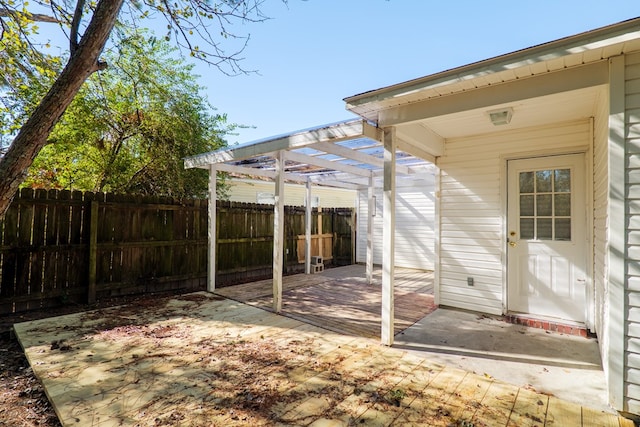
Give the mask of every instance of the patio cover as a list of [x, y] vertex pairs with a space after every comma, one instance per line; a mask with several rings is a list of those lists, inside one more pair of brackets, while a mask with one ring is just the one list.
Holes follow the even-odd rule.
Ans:
[[[421, 144], [409, 136], [398, 137], [394, 128], [382, 130], [361, 119], [353, 119], [270, 138], [186, 158], [184, 162], [186, 168], [199, 168], [208, 169], [210, 174], [209, 197], [209, 230], [208, 291], [215, 290], [216, 255], [216, 177], [217, 171], [275, 180], [273, 275], [273, 310], [280, 313], [282, 306], [282, 291], [284, 224], [284, 200], [285, 182], [305, 183], [307, 192], [306, 201], [311, 200], [312, 185], [345, 188], [357, 190], [368, 189], [369, 212], [373, 212], [374, 188], [381, 185], [383, 189], [383, 240], [382, 315], [381, 338], [383, 344], [389, 345], [393, 344], [394, 316], [394, 295], [393, 291], [394, 269], [395, 193], [397, 179], [413, 179], [433, 171], [433, 165], [444, 144], [444, 140], [434, 134], [421, 135]], [[306, 202], [306, 223], [305, 270], [308, 275], [311, 269], [311, 203]], [[367, 223], [367, 245], [366, 268], [368, 282], [372, 282], [373, 258], [372, 220], [369, 216]]]

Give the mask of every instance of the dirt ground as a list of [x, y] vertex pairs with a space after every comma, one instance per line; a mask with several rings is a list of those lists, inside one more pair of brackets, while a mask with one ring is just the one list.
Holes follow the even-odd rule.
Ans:
[[48, 399], [40, 382], [33, 373], [21, 347], [11, 330], [13, 324], [27, 321], [119, 305], [134, 302], [145, 304], [160, 297], [169, 296], [174, 294], [135, 296], [115, 298], [90, 305], [72, 305], [60, 308], [31, 311], [14, 315], [0, 315], [0, 426], [23, 427], [37, 426], [42, 427], [60, 427], [61, 425]]
[[0, 426], [44, 426], [48, 427], [61, 426], [45, 394], [42, 385], [34, 375], [18, 342], [10, 336], [9, 332], [4, 332], [0, 337]]

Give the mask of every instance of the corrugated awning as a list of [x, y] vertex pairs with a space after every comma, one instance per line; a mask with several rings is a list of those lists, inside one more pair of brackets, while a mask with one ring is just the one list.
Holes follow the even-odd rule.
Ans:
[[[356, 189], [369, 187], [369, 178], [383, 177], [383, 149], [379, 129], [360, 119], [356, 119], [331, 124], [265, 139], [246, 144], [189, 157], [185, 159], [185, 168], [208, 168], [214, 164], [217, 170], [229, 173], [275, 179], [275, 155], [281, 151], [285, 151], [285, 180], [289, 182], [310, 182], [317, 185]], [[398, 175], [411, 177], [419, 174], [432, 173], [435, 156], [409, 144], [399, 144], [399, 150], [396, 155], [396, 170]]]

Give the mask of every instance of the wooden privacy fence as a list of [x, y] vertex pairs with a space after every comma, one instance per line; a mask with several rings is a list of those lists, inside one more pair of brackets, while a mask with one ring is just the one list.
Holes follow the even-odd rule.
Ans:
[[[269, 277], [272, 273], [273, 251], [273, 230], [274, 218], [273, 206], [247, 203], [218, 202], [217, 279], [222, 286], [244, 282], [254, 279]], [[334, 209], [313, 210], [312, 229], [312, 242], [323, 239], [330, 250], [325, 249], [324, 256], [332, 266], [347, 265], [354, 263], [355, 249], [355, 214], [352, 208], [332, 208]], [[305, 234], [305, 208], [286, 206], [285, 213], [284, 272], [288, 274], [304, 271], [304, 244], [299, 245], [299, 236]], [[312, 255], [320, 255], [317, 245], [312, 250]], [[331, 256], [327, 258], [327, 252], [331, 252]]]
[[[0, 225], [0, 314], [11, 313], [72, 303], [83, 303], [120, 295], [183, 289], [206, 289], [207, 255], [207, 201], [83, 192], [23, 189], [16, 197]], [[273, 251], [273, 206], [225, 202], [218, 202], [218, 266], [217, 283], [222, 286], [270, 275]], [[354, 215], [352, 209], [331, 209], [315, 213], [313, 233], [321, 230], [323, 239], [330, 235], [333, 264], [340, 265], [353, 263], [353, 245]], [[304, 208], [286, 207], [285, 272], [301, 271], [298, 236], [304, 233]]]

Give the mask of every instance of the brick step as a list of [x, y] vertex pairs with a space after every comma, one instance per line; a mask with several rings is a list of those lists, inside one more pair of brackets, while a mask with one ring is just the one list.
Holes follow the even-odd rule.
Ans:
[[595, 334], [590, 333], [585, 325], [571, 324], [563, 323], [546, 319], [539, 319], [513, 314], [510, 314], [502, 316], [503, 320], [509, 323], [531, 327], [571, 335], [586, 337], [594, 337]]

